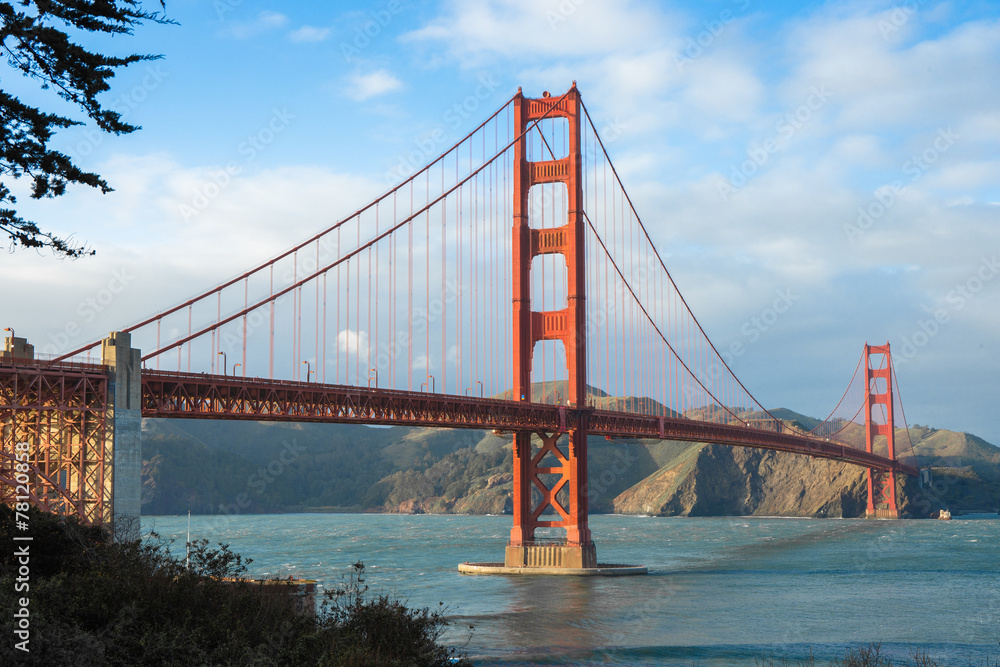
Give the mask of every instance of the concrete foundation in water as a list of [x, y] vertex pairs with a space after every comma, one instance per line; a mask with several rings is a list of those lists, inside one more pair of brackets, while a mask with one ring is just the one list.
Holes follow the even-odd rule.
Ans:
[[599, 564], [593, 567], [578, 568], [574, 567], [556, 567], [534, 566], [510, 567], [502, 563], [472, 563], [466, 562], [458, 565], [459, 572], [463, 574], [478, 575], [506, 575], [537, 576], [542, 575], [553, 576], [620, 576], [643, 575], [647, 574], [647, 568], [643, 566], [620, 564]]
[[458, 566], [459, 572], [466, 574], [546, 575], [603, 576], [619, 576], [647, 574], [645, 566], [617, 564], [601, 564], [597, 562], [596, 549], [594, 543], [582, 544], [569, 544], [560, 541], [510, 544], [506, 547], [505, 562], [463, 563]]
[[575, 545], [560, 543], [550, 543], [548, 544], [534, 544], [508, 545], [506, 548], [504, 565], [508, 567], [538, 567], [561, 568], [591, 568], [597, 566], [596, 548], [593, 543], [582, 545]]

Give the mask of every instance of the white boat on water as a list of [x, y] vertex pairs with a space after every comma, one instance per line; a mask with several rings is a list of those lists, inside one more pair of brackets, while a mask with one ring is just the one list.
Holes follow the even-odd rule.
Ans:
[[952, 517], [951, 512], [947, 509], [943, 509], [938, 512], [937, 518], [943, 520], [950, 520]]

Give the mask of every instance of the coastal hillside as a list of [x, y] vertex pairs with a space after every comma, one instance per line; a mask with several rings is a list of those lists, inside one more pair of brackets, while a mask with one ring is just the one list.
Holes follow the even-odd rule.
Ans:
[[[377, 428], [354, 425], [264, 423], [205, 420], [143, 420], [143, 514], [292, 512], [315, 511], [500, 514], [512, 511], [511, 437], [483, 431], [401, 427]], [[781, 452], [698, 443], [589, 438], [589, 504], [592, 512], [680, 516], [755, 515], [856, 517], [864, 514], [867, 496], [863, 469], [852, 465]], [[908, 431], [917, 464], [930, 473], [923, 483], [909, 477], [898, 480], [898, 498], [904, 516], [925, 517], [944, 507], [956, 512], [993, 511], [1000, 505], [1000, 449], [972, 435], [916, 425]], [[786, 409], [774, 411], [791, 426], [809, 428], [817, 421]], [[600, 402], [641, 404], [633, 400], [594, 395]]]
[[[850, 464], [787, 453], [700, 443], [689, 445], [685, 453], [614, 498], [612, 502], [615, 513], [678, 516], [755, 515], [768, 516], [837, 517], [863, 516], [868, 502], [865, 470]], [[896, 435], [898, 456], [927, 471], [924, 481], [902, 476], [897, 479], [897, 501], [903, 517], [925, 518], [944, 508], [957, 512], [996, 512], [1000, 504], [1000, 449], [973, 435], [916, 425], [908, 430], [898, 429]], [[791, 425], [809, 429], [819, 421], [782, 408], [772, 412]], [[840, 434], [848, 441], [863, 442], [863, 428], [853, 425]]]

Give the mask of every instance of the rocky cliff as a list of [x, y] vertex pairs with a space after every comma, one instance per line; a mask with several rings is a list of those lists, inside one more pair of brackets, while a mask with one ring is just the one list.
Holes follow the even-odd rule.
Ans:
[[[324, 424], [265, 424], [203, 420], [146, 420], [143, 435], [143, 510], [146, 514], [195, 512], [338, 511], [493, 514], [510, 513], [512, 493], [511, 438], [482, 431], [403, 428], [382, 429]], [[851, 465], [780, 452], [693, 443], [590, 439], [588, 499], [591, 511], [674, 516], [751, 515], [856, 517], [864, 515], [867, 491], [863, 469]], [[923, 485], [909, 478], [899, 479], [897, 493], [904, 516], [924, 517], [944, 507], [953, 511], [994, 510], [1000, 505], [1000, 449], [971, 435], [915, 426], [908, 431], [918, 463], [931, 473]], [[809, 425], [808, 418], [779, 410], [788, 422]]]
[[866, 508], [866, 488], [864, 471], [854, 465], [786, 453], [715, 445], [695, 444], [689, 446], [682, 456], [615, 497], [612, 502], [616, 513], [676, 516], [761, 515], [766, 516], [846, 517], [863, 516]]

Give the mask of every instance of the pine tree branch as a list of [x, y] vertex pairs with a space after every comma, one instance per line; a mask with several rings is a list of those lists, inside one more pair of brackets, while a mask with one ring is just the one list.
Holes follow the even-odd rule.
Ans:
[[[97, 96], [110, 90], [110, 82], [118, 69], [135, 63], [159, 59], [159, 55], [137, 54], [113, 56], [90, 51], [71, 40], [66, 32], [72, 28], [93, 33], [132, 35], [135, 27], [145, 23], [176, 24], [160, 13], [143, 11], [141, 3], [133, 0], [24, 0], [15, 4], [26, 11], [18, 11], [12, 2], [0, 2], [0, 46], [6, 54], [8, 65], [25, 76], [40, 82], [43, 89], [54, 87], [61, 98], [76, 105], [103, 131], [117, 135], [130, 133], [140, 128], [122, 121], [121, 113], [103, 108]], [[43, 112], [0, 90], [0, 175], [32, 179], [31, 198], [40, 199], [61, 196], [69, 184], [80, 184], [111, 192], [112, 188], [97, 174], [80, 170], [68, 156], [49, 147], [49, 142], [57, 130], [82, 124], [82, 121]], [[94, 254], [92, 250], [40, 230], [37, 225], [20, 217], [12, 208], [0, 210], [0, 232], [8, 234], [12, 248], [50, 248], [58, 255], [77, 257]], [[16, 200], [4, 183], [0, 182], [0, 204], [15, 204]]]

